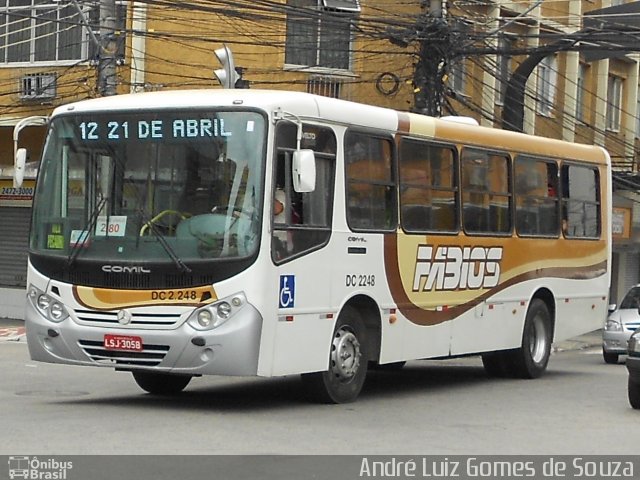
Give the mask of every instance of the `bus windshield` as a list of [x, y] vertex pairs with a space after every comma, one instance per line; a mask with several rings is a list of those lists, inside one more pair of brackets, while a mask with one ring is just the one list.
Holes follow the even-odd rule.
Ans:
[[265, 119], [257, 112], [200, 110], [148, 112], [129, 112], [65, 115], [53, 119], [46, 142], [37, 185], [30, 245], [32, 252], [69, 258], [69, 265], [80, 258], [109, 261], [173, 261], [179, 266], [187, 262], [208, 259], [243, 257], [251, 255], [258, 247], [261, 196], [265, 147]]

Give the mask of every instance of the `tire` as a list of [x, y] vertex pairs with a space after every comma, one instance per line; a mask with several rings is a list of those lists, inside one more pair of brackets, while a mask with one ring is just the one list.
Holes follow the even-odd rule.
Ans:
[[510, 366], [514, 377], [519, 378], [531, 379], [540, 377], [546, 370], [550, 355], [552, 339], [551, 328], [551, 318], [547, 307], [544, 301], [538, 298], [532, 300], [527, 313], [524, 326], [521, 348], [509, 352], [512, 361]]
[[180, 393], [188, 384], [192, 377], [188, 375], [181, 375], [141, 371], [132, 371], [133, 378], [139, 386], [148, 393], [156, 395], [170, 395]]
[[509, 364], [511, 360], [508, 355], [509, 352], [499, 351], [501, 352], [494, 352], [483, 354], [481, 358], [485, 372], [490, 378], [507, 378], [512, 376], [513, 374]]
[[366, 378], [368, 362], [366, 347], [366, 330], [358, 312], [352, 308], [346, 307], [340, 315], [333, 333], [330, 349], [329, 367], [328, 371], [311, 373], [302, 375], [302, 380], [311, 399], [323, 403], [341, 404], [355, 401], [363, 386]]
[[630, 378], [628, 380], [628, 397], [630, 405], [634, 409], [640, 409], [640, 383], [637, 383]]
[[606, 364], [618, 364], [619, 354], [615, 353], [607, 352], [603, 349], [603, 358]]

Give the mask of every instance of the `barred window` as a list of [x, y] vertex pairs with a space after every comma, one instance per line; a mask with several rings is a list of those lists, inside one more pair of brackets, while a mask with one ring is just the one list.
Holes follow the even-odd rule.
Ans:
[[319, 0], [288, 0], [287, 26], [285, 52], [285, 63], [289, 65], [347, 70], [351, 69], [351, 55], [352, 25], [359, 7], [358, 2], [345, 0], [328, 2]]
[[[60, 2], [52, 0], [0, 0], [0, 64], [75, 61], [97, 58], [97, 47], [91, 42], [89, 33], [83, 25], [82, 17], [74, 5], [67, 2]], [[92, 29], [98, 34], [99, 16], [99, 5], [93, 2], [88, 7], [83, 5], [89, 2], [82, 2], [85, 16], [88, 19]], [[126, 4], [118, 4], [117, 11], [118, 29], [125, 30]], [[118, 44], [118, 54], [123, 57], [124, 51], [124, 38]]]

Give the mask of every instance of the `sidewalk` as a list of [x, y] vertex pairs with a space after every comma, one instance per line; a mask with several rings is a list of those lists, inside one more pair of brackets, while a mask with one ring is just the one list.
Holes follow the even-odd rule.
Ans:
[[[580, 336], [553, 344], [552, 351], [557, 352], [573, 350], [582, 350], [602, 345], [602, 330], [599, 329]], [[26, 341], [25, 336], [25, 332], [24, 321], [18, 319], [0, 318], [0, 342], [7, 341]]]
[[552, 351], [556, 352], [572, 350], [582, 350], [594, 347], [598, 347], [602, 345], [602, 329], [600, 329], [590, 332], [574, 338], [552, 344]]
[[0, 342], [9, 341], [25, 341], [25, 328], [23, 320], [6, 318], [0, 318]]

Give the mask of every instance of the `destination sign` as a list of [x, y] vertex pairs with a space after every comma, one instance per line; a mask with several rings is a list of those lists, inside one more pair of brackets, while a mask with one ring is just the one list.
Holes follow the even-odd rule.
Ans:
[[[233, 133], [223, 118], [182, 118], [180, 119], [155, 119], [117, 120], [83, 121], [78, 126], [80, 138], [86, 141], [121, 141], [130, 139], [147, 140], [174, 139], [199, 139], [231, 137]], [[246, 124], [246, 131], [253, 131], [255, 122], [249, 120]]]

